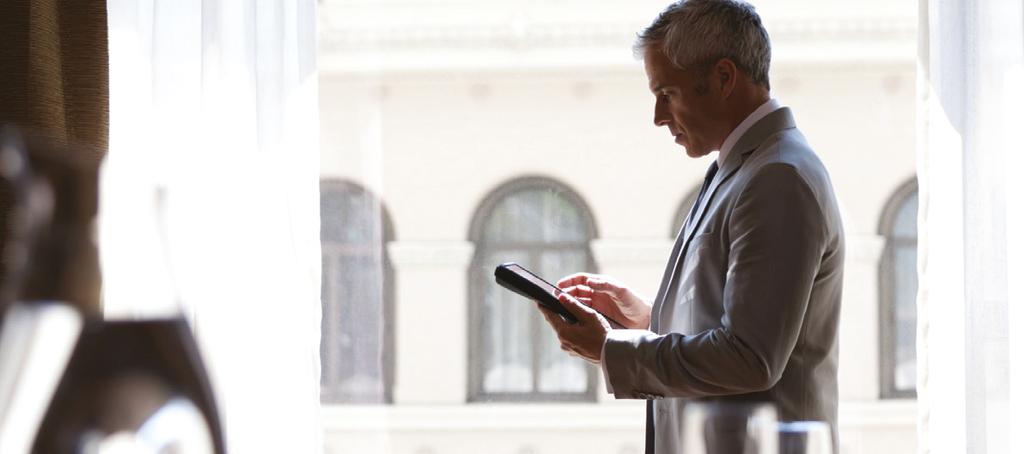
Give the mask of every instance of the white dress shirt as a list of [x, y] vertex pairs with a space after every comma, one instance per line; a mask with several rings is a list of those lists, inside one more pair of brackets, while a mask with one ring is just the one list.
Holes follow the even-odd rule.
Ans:
[[743, 120], [726, 138], [721, 145], [717, 159], [719, 169], [723, 166], [726, 158], [738, 141], [753, 125], [766, 116], [782, 107], [782, 106], [775, 98], [771, 98], [756, 109]]

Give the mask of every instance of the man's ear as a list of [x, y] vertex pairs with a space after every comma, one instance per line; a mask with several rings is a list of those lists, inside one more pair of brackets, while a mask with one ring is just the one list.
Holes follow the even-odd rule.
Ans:
[[722, 95], [723, 99], [728, 99], [734, 91], [736, 86], [739, 74], [739, 70], [733, 61], [728, 58], [721, 58], [716, 62], [712, 68], [712, 84], [719, 90]]

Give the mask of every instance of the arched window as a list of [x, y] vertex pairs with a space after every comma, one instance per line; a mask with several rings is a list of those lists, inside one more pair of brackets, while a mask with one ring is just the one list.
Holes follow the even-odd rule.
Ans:
[[342, 181], [321, 181], [321, 221], [322, 275], [321, 401], [325, 403], [390, 403], [393, 378], [393, 307], [392, 270], [384, 247], [391, 237], [390, 224], [377, 198], [356, 184]]
[[694, 188], [689, 191], [683, 201], [678, 207], [674, 217], [671, 231], [669, 233], [670, 238], [676, 238], [686, 218], [689, 214], [700, 192], [701, 184], [697, 184]]
[[553, 283], [565, 275], [579, 271], [596, 271], [589, 244], [596, 235], [594, 223], [582, 199], [565, 186], [544, 178], [523, 178], [504, 185], [487, 197], [476, 213], [470, 236], [476, 245], [474, 258], [469, 272], [470, 317], [469, 368], [469, 401], [595, 401], [595, 368], [561, 350], [556, 337], [539, 313], [537, 307], [520, 296], [501, 288], [494, 282], [493, 271], [498, 264], [512, 261], [517, 262]]
[[880, 351], [881, 393], [883, 398], [906, 398], [916, 396], [916, 314], [917, 274], [917, 223], [918, 201], [917, 183], [916, 179], [906, 183], [895, 192], [886, 206], [881, 219], [880, 232], [885, 238], [885, 247], [880, 265]]

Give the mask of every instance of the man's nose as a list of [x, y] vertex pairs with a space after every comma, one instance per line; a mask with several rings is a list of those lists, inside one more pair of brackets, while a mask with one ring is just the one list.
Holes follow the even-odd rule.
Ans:
[[657, 102], [655, 105], [654, 114], [654, 122], [655, 126], [665, 126], [671, 123], [671, 117], [668, 115], [667, 110], [661, 102]]

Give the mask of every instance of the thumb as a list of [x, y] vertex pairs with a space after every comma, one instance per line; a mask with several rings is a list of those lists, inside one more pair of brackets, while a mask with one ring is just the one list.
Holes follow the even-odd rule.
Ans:
[[592, 309], [584, 305], [575, 298], [566, 293], [559, 294], [559, 300], [567, 310], [578, 318], [589, 318], [596, 314]]

